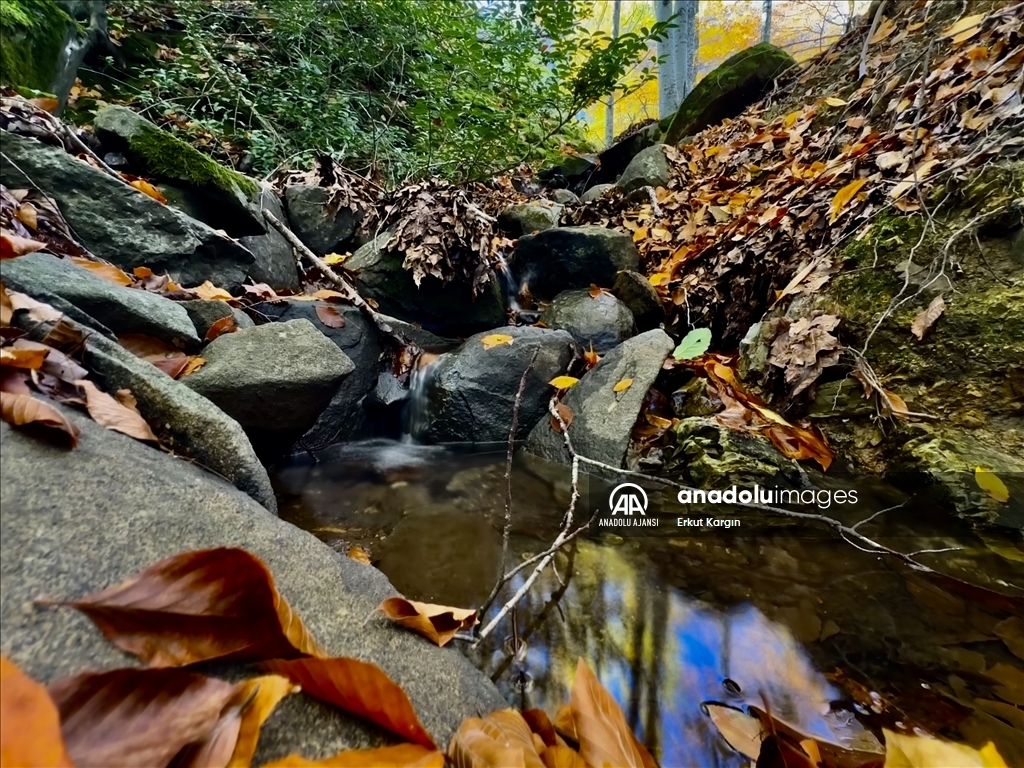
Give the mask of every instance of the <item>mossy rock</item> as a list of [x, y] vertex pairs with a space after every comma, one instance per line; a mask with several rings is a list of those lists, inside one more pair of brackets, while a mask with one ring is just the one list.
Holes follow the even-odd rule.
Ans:
[[140, 173], [154, 179], [193, 190], [200, 199], [204, 214], [200, 218], [210, 225], [224, 230], [234, 237], [260, 235], [266, 232], [262, 218], [252, 201], [258, 198], [260, 191], [256, 182], [237, 172], [222, 166], [187, 143], [163, 130], [126, 107], [109, 105], [95, 116], [94, 127], [98, 138], [111, 150], [123, 152]]
[[759, 436], [733, 431], [707, 416], [694, 416], [680, 419], [674, 428], [676, 444], [669, 460], [669, 466], [677, 466], [689, 482], [700, 488], [725, 487], [732, 484], [751, 486], [755, 484], [788, 484], [800, 477], [800, 470], [796, 463], [780, 454], [767, 440]]
[[2, 40], [0, 47], [0, 83], [17, 87], [24, 87], [48, 93], [52, 92], [60, 69], [63, 52], [69, 37], [78, 33], [78, 27], [74, 20], [51, 0], [1, 0], [0, 5], [0, 36]]
[[761, 98], [769, 85], [785, 70], [796, 64], [795, 59], [782, 49], [769, 43], [759, 43], [732, 56], [699, 82], [679, 107], [668, 129], [665, 140], [667, 144], [675, 145], [685, 136], [693, 135], [728, 118], [735, 117]]

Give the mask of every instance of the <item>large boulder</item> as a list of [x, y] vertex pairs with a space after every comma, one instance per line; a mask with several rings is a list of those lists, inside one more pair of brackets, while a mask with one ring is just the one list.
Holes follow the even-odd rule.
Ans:
[[726, 119], [738, 116], [748, 107], [761, 99], [777, 77], [797, 62], [787, 51], [769, 43], [760, 43], [735, 54], [699, 81], [677, 110], [664, 139], [665, 143], [674, 146], [684, 137], [695, 134]]
[[537, 202], [525, 203], [509, 206], [499, 213], [498, 222], [504, 231], [514, 238], [557, 227], [562, 206], [545, 201]]
[[618, 141], [600, 153], [599, 157], [600, 163], [599, 180], [603, 182], [613, 182], [623, 173], [633, 158], [643, 150], [659, 142], [664, 130], [668, 125], [668, 121], [663, 121], [665, 125], [661, 125], [656, 121], [634, 132]]
[[633, 158], [616, 183], [616, 187], [626, 193], [646, 187], [666, 187], [671, 179], [671, 170], [665, 152], [665, 145], [657, 144], [641, 151]]
[[[683, 417], [674, 425], [675, 443], [669, 465], [682, 476], [683, 482], [699, 488], [724, 488], [733, 484], [743, 487], [751, 487], [755, 484], [792, 486], [800, 481], [802, 471], [795, 461], [786, 458], [766, 439], [760, 436], [738, 432], [722, 425], [712, 415]], [[702, 387], [705, 382], [695, 379]]]
[[615, 183], [600, 183], [589, 188], [579, 196], [579, 202], [586, 204], [594, 201], [600, 198], [607, 192], [615, 188]]
[[527, 283], [532, 294], [537, 298], [550, 300], [563, 290], [585, 288], [592, 284], [604, 287], [611, 287], [619, 270], [638, 270], [639, 254], [630, 236], [617, 230], [592, 225], [588, 226], [558, 228], [521, 238], [513, 256], [513, 268], [519, 280]]
[[238, 289], [255, 262], [253, 254], [230, 238], [96, 169], [60, 149], [45, 145], [35, 140], [2, 132], [3, 153], [0, 157], [0, 172], [6, 185], [12, 188], [37, 188], [54, 200], [80, 242], [94, 254], [130, 272], [135, 266], [147, 266], [157, 273], [168, 272], [176, 282], [188, 286], [208, 280], [228, 290]]
[[182, 140], [163, 130], [126, 106], [106, 106], [96, 114], [93, 122], [95, 133], [107, 152], [121, 152], [140, 175], [171, 183], [187, 192], [204, 214], [201, 218], [215, 229], [222, 229], [233, 237], [265, 234], [266, 229], [262, 216], [253, 201], [260, 195], [260, 188], [254, 180], [223, 166]]
[[[632, 432], [648, 390], [653, 384], [666, 358], [674, 347], [674, 342], [663, 330], [655, 329], [628, 340], [610, 352], [573, 387], [563, 399], [563, 403], [572, 411], [573, 417], [568, 432], [575, 450], [581, 455], [618, 467], [623, 464]], [[569, 458], [561, 435], [555, 432], [548, 420], [541, 420], [529, 435], [527, 450], [548, 460], [567, 463]], [[616, 385], [629, 378], [633, 381], [626, 389], [616, 392]]]
[[499, 442], [508, 440], [515, 400], [523, 374], [536, 351], [537, 357], [528, 376], [520, 407], [517, 435], [524, 435], [544, 416], [552, 390], [548, 382], [565, 371], [573, 356], [572, 337], [567, 332], [530, 327], [500, 328], [490, 333], [511, 336], [511, 343], [487, 347], [482, 340], [490, 334], [486, 333], [470, 337], [460, 349], [439, 359], [427, 386], [429, 425], [422, 437], [431, 442]]
[[323, 254], [331, 253], [337, 249], [354, 234], [359, 223], [354, 213], [347, 207], [331, 208], [329, 191], [323, 187], [307, 185], [290, 185], [285, 189], [284, 197], [290, 223], [295, 233], [305, 245], [315, 252]]
[[[445, 746], [462, 719], [508, 706], [490, 681], [454, 648], [438, 648], [372, 613], [382, 600], [397, 594], [380, 571], [337, 554], [310, 534], [270, 514], [227, 483], [193, 465], [105, 429], [78, 412], [62, 409], [82, 430], [77, 449], [66, 451], [0, 423], [0, 503], [4, 511], [0, 521], [0, 652], [44, 684], [86, 670], [100, 671], [140, 665], [139, 661], [115, 648], [87, 618], [69, 607], [43, 607], [34, 602], [39, 596], [70, 600], [116, 584], [162, 559], [185, 551], [222, 547], [240, 547], [260, 558], [272, 573], [277, 588], [320, 645], [331, 655], [355, 657], [376, 664], [407, 693], [423, 725], [439, 745]], [[264, 764], [294, 752], [320, 759], [341, 750], [382, 745], [382, 732], [302, 694], [286, 698], [262, 727], [255, 764]], [[250, 665], [222, 664], [215, 673], [234, 679], [255, 675]]]
[[362, 297], [376, 301], [381, 311], [407, 321], [417, 322], [428, 329], [440, 333], [471, 333], [499, 326], [505, 322], [507, 298], [497, 278], [493, 276], [480, 295], [474, 297], [472, 287], [467, 283], [458, 279], [446, 283], [431, 276], [424, 277], [419, 287], [415, 284], [412, 272], [403, 268], [403, 254], [384, 249], [391, 235], [385, 232], [360, 248], [348, 259], [345, 266], [357, 274], [356, 283]]
[[645, 331], [658, 326], [664, 319], [664, 307], [657, 292], [646, 277], [640, 273], [628, 270], [623, 270], [618, 273], [612, 292], [629, 308], [633, 315], [638, 330]]
[[[255, 260], [248, 274], [254, 282], [268, 284], [271, 288], [278, 290], [287, 288], [296, 289], [300, 287], [299, 275], [293, 248], [289, 241], [269, 222], [265, 222], [266, 234], [241, 237], [239, 242], [253, 254]], [[270, 213], [283, 223], [288, 221], [277, 195], [271, 187], [263, 184], [257, 201], [262, 219], [264, 210]]]
[[549, 328], [568, 331], [583, 349], [593, 348], [595, 352], [603, 354], [634, 334], [634, 317], [624, 303], [611, 294], [601, 291], [595, 296], [588, 290], [573, 290], [560, 293], [544, 311], [541, 318]]
[[307, 320], [298, 319], [283, 323], [272, 323], [220, 336], [205, 347], [202, 354], [207, 364], [183, 380], [186, 385], [215, 403], [242, 426], [260, 456], [271, 457], [283, 453], [310, 428], [334, 395], [342, 381], [355, 369], [352, 360]]
[[186, 310], [179, 303], [150, 292], [121, 286], [104, 279], [68, 260], [44, 253], [35, 253], [0, 262], [0, 275], [8, 288], [26, 293], [42, 301], [47, 301], [54, 296], [62, 298], [92, 317], [116, 334], [146, 334], [182, 348], [193, 348], [199, 345], [200, 340]]
[[251, 318], [242, 311], [221, 300], [195, 300], [179, 302], [181, 307], [187, 312], [193, 324], [200, 339], [204, 339], [212, 326], [217, 322], [227, 317], [233, 317], [236, 327], [242, 329], [254, 327], [254, 323]]
[[573, 154], [565, 156], [558, 165], [542, 170], [538, 175], [538, 179], [550, 186], [555, 186], [567, 188], [578, 194], [592, 184], [601, 175], [600, 163], [596, 155], [584, 155]]

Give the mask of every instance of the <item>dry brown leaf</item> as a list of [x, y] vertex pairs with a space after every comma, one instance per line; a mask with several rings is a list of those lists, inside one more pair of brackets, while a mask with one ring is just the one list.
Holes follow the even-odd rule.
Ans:
[[58, 602], [84, 612], [112, 643], [154, 667], [183, 665], [211, 659], [256, 661], [320, 654], [320, 650], [302, 623], [276, 589], [271, 574], [263, 562], [243, 549], [218, 548], [182, 553], [156, 563], [121, 584], [76, 600]]
[[230, 293], [223, 289], [216, 286], [211, 282], [207, 280], [199, 286], [189, 291], [203, 300], [210, 300], [233, 301], [234, 297]]
[[353, 546], [348, 549], [347, 556], [351, 559], [365, 565], [371, 565], [372, 562], [369, 553], [364, 548], [357, 546]]
[[48, 689], [60, 714], [61, 727], [67, 749], [75, 765], [111, 768], [136, 768], [140, 766], [164, 766], [187, 745], [205, 740], [219, 720], [220, 714], [236, 691], [236, 685], [192, 672], [175, 669], [140, 669], [130, 668], [101, 673], [84, 673], [52, 683]]
[[9, 295], [4, 285], [0, 281], [0, 327], [4, 327], [9, 326], [13, 318], [14, 310], [13, 304]]
[[82, 257], [71, 257], [70, 261], [77, 266], [89, 271], [95, 275], [115, 284], [123, 287], [127, 287], [133, 284], [132, 278], [114, 265], [108, 263]]
[[91, 418], [105, 428], [116, 431], [138, 440], [157, 443], [158, 439], [147, 423], [137, 411], [127, 407], [108, 394], [99, 390], [93, 382], [84, 379], [73, 382], [86, 395], [86, 406]]
[[445, 768], [445, 755], [438, 750], [430, 750], [414, 744], [402, 744], [396, 746], [359, 750], [348, 750], [321, 760], [314, 760], [295, 755], [290, 755], [280, 760], [266, 764], [261, 768]]
[[59, 322], [64, 315], [47, 304], [38, 301], [22, 293], [11, 291], [7, 293], [13, 312], [26, 309], [30, 318], [36, 322]]
[[173, 378], [179, 378], [189, 365], [189, 358], [185, 353], [169, 344], [153, 337], [141, 334], [122, 334], [117, 337], [120, 344], [133, 354], [159, 368]]
[[321, 300], [332, 301], [347, 300], [348, 297], [345, 294], [335, 290], [327, 289], [319, 289], [313, 293], [310, 297], [311, 300]]
[[74, 449], [81, 431], [52, 405], [29, 395], [3, 391], [0, 394], [0, 417], [14, 426], [45, 430], [47, 436], [59, 438]]
[[334, 706], [350, 714], [366, 719], [407, 741], [432, 750], [436, 749], [435, 743], [420, 722], [406, 693], [377, 666], [352, 658], [334, 657], [330, 658], [305, 658], [286, 661], [277, 659], [265, 662], [262, 667], [267, 670], [286, 677], [301, 687], [304, 693]]
[[344, 328], [346, 324], [345, 318], [337, 308], [332, 306], [321, 305], [316, 307], [315, 313], [318, 319], [327, 327], [333, 329], [337, 329]]
[[189, 356], [184, 367], [175, 378], [182, 378], [200, 369], [208, 361], [200, 356]]
[[940, 293], [930, 303], [928, 307], [920, 312], [913, 320], [911, 326], [911, 333], [919, 340], [923, 340], [925, 335], [943, 313], [946, 307], [943, 297]]
[[877, 28], [875, 34], [870, 38], [869, 43], [870, 45], [874, 45], [883, 41], [891, 35], [896, 28], [895, 23], [887, 17], [883, 17], [882, 21]]
[[[567, 429], [570, 427], [574, 416], [572, 409], [563, 403], [556, 403], [555, 409]], [[552, 428], [556, 433], [561, 433], [562, 428], [558, 420], [552, 415], [549, 420]]]
[[70, 768], [72, 764], [64, 745], [58, 712], [45, 687], [29, 678], [13, 662], [0, 655], [0, 721], [4, 725], [0, 729], [0, 765], [4, 768]]
[[570, 708], [579, 738], [579, 751], [586, 764], [594, 766], [612, 765], [621, 768], [656, 768], [653, 758], [632, 733], [619, 706], [611, 695], [601, 684], [583, 659], [579, 658], [570, 698]]
[[137, 401], [130, 389], [124, 388], [125, 389], [120, 389], [115, 392], [115, 397], [119, 403], [125, 407], [137, 412]]
[[735, 708], [713, 703], [704, 703], [702, 707], [730, 747], [756, 762], [760, 754], [763, 737], [763, 730], [759, 720]]
[[478, 623], [477, 611], [470, 609], [464, 609], [412, 601], [399, 597], [385, 599], [378, 607], [387, 618], [420, 634], [440, 646], [446, 645], [459, 631], [466, 631]]
[[211, 324], [205, 335], [204, 340], [207, 342], [212, 341], [222, 335], [228, 333], [232, 333], [238, 330], [234, 317], [230, 315], [229, 316], [221, 318]]
[[546, 768], [536, 749], [530, 727], [519, 712], [508, 709], [494, 712], [483, 718], [468, 718], [461, 723], [448, 748], [449, 757], [457, 768], [502, 768], [514, 766], [525, 768]]
[[28, 348], [18, 348], [8, 347], [0, 349], [0, 365], [31, 370], [37, 370], [42, 367], [51, 349], [41, 344]]
[[531, 709], [520, 712], [533, 733], [539, 735], [546, 746], [554, 746], [559, 744], [558, 737], [549, 717], [544, 710], [538, 709]]
[[144, 279], [149, 278], [154, 276], [154, 272], [150, 268], [141, 266], [133, 268], [133, 274], [136, 278], [140, 279]]
[[591, 341], [590, 348], [584, 353], [583, 358], [588, 370], [591, 369], [597, 365], [601, 358], [594, 350]]
[[182, 354], [181, 356], [172, 358], [151, 361], [153, 365], [161, 370], [173, 379], [178, 379], [183, 375], [189, 364], [189, 358]]
[[867, 182], [867, 178], [861, 178], [849, 183], [837, 192], [832, 201], [830, 207], [830, 223], [834, 223]]
[[0, 260], [5, 259], [13, 258], [42, 250], [47, 247], [45, 243], [19, 236], [8, 230], [0, 230]]
[[580, 754], [569, 747], [564, 745], [547, 746], [541, 754], [541, 758], [546, 768], [589, 768]]
[[29, 229], [34, 231], [38, 229], [38, 209], [30, 203], [26, 202], [21, 204], [15, 212], [16, 218], [24, 224]]

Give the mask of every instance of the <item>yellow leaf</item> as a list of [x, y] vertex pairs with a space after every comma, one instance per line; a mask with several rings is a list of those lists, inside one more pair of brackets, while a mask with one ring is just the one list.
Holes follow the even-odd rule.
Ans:
[[993, 472], [978, 466], [975, 471], [975, 478], [977, 485], [994, 499], [1001, 503], [1007, 503], [1009, 500], [1009, 490], [999, 477]]
[[614, 393], [618, 393], [623, 392], [627, 390], [632, 386], [633, 382], [633, 378], [624, 378], [617, 382], [613, 388]]
[[633, 240], [635, 244], [647, 238], [648, 234], [648, 227], [642, 226], [637, 229], [633, 234]]
[[142, 179], [136, 179], [128, 183], [130, 186], [152, 198], [162, 204], [166, 204], [167, 200], [157, 187]]
[[827, 105], [835, 107], [846, 106], [847, 102], [837, 97], [828, 97], [824, 99], [824, 100]]
[[893, 21], [883, 16], [883, 20], [870, 40], [869, 44], [873, 45], [883, 41], [890, 36], [896, 27]]
[[504, 345], [511, 345], [514, 341], [514, 337], [504, 334], [491, 334], [482, 338], [481, 341], [485, 349], [490, 349], [497, 346]]
[[883, 728], [886, 747], [885, 768], [931, 768], [935, 766], [944, 766], [948, 768], [1008, 768], [1007, 764], [1001, 757], [993, 744], [989, 743], [979, 751], [966, 745], [944, 741], [927, 736], [904, 736]]
[[328, 265], [333, 266], [342, 264], [348, 258], [348, 254], [342, 254], [332, 253], [325, 256], [322, 260]]
[[658, 272], [651, 275], [648, 279], [650, 284], [655, 287], [668, 283], [671, 279], [671, 274], [667, 272]]
[[831, 214], [830, 223], [834, 223], [842, 212], [855, 197], [862, 187], [867, 183], [867, 178], [863, 179], [858, 179], [848, 184], [838, 191], [832, 201], [831, 206]]
[[942, 36], [951, 37], [956, 36], [967, 31], [979, 29], [981, 23], [986, 17], [986, 13], [980, 13], [962, 18], [942, 32]]
[[576, 385], [580, 381], [576, 377], [564, 376], [559, 376], [553, 379], [549, 383], [550, 385], [558, 389], [568, 389]]
[[128, 275], [118, 268], [111, 264], [104, 262], [100, 262], [86, 258], [73, 256], [70, 261], [77, 266], [87, 270], [91, 272], [95, 275], [115, 284], [125, 287], [132, 285], [132, 280]]
[[215, 300], [230, 301], [235, 299], [232, 295], [225, 290], [214, 285], [208, 280], [192, 290], [200, 299], [207, 300]]

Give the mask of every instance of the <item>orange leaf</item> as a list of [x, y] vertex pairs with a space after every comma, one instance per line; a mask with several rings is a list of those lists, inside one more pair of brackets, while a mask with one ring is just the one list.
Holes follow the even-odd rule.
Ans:
[[546, 768], [588, 768], [587, 764], [579, 753], [567, 746], [563, 745], [548, 746], [542, 753], [541, 757]]
[[368, 720], [403, 739], [431, 750], [436, 749], [434, 741], [421, 724], [406, 693], [380, 669], [373, 664], [346, 657], [306, 658], [289, 661], [273, 660], [265, 662], [262, 667], [276, 674], [282, 675], [301, 686], [304, 693], [333, 705], [348, 713]]
[[476, 610], [456, 608], [412, 601], [399, 597], [385, 599], [378, 607], [387, 618], [420, 634], [439, 646], [443, 646], [451, 640], [457, 632], [470, 629], [478, 623]]
[[[572, 423], [574, 415], [572, 409], [563, 403], [560, 402], [556, 404], [555, 409], [564, 423], [567, 429]], [[557, 419], [551, 415], [550, 420], [551, 428], [557, 433], [561, 434], [562, 428]]]
[[834, 457], [832, 450], [816, 431], [793, 426], [786, 426], [775, 424], [767, 428], [767, 435], [774, 446], [786, 457], [796, 460], [803, 460], [810, 459], [816, 461], [824, 471], [828, 469]]
[[345, 327], [346, 322], [344, 317], [337, 308], [332, 306], [321, 305], [316, 307], [315, 313], [318, 319], [327, 327], [333, 329], [339, 329]]
[[190, 356], [186, 358], [187, 362], [180, 372], [175, 378], [182, 378], [193, 373], [208, 362], [203, 358], [199, 356]]
[[255, 754], [261, 727], [277, 706], [287, 696], [300, 690], [287, 679], [276, 675], [269, 675], [247, 680], [240, 685], [240, 689], [234, 698], [242, 705], [238, 714], [240, 721], [237, 735], [231, 757], [225, 768], [248, 768]]
[[135, 277], [141, 279], [145, 279], [154, 276], [153, 272], [150, 268], [142, 266], [134, 267], [133, 274]]
[[125, 287], [131, 286], [133, 282], [131, 277], [118, 268], [111, 264], [81, 257], [71, 257], [70, 259], [75, 265], [91, 272], [97, 276], [115, 284]]
[[351, 559], [365, 565], [371, 565], [372, 563], [369, 553], [361, 547], [357, 546], [353, 546], [348, 549], [347, 556]]
[[456, 766], [521, 766], [525, 768], [546, 768], [535, 746], [530, 728], [518, 711], [508, 709], [494, 712], [483, 718], [468, 718], [462, 722], [448, 747], [448, 755]]
[[623, 378], [615, 384], [613, 388], [613, 392], [618, 393], [623, 392], [627, 390], [632, 386], [633, 382], [633, 378]]
[[232, 333], [238, 330], [234, 317], [230, 315], [229, 316], [221, 318], [211, 324], [205, 335], [205, 341], [209, 342], [224, 334]]
[[58, 436], [67, 441], [71, 448], [75, 448], [80, 432], [79, 428], [66, 419], [60, 411], [48, 403], [28, 395], [2, 391], [0, 395], [0, 417], [12, 425], [27, 427], [31, 429], [38, 428], [45, 430], [48, 436]]
[[600, 683], [585, 661], [579, 658], [570, 698], [570, 708], [579, 738], [579, 753], [588, 765], [599, 766], [609, 765], [621, 768], [656, 768], [653, 759], [632, 733], [619, 706], [611, 695]]
[[166, 204], [167, 200], [160, 190], [144, 179], [136, 179], [129, 182], [130, 186], [152, 198], [162, 204]]
[[867, 178], [861, 178], [854, 181], [848, 184], [838, 191], [831, 202], [831, 212], [830, 223], [834, 222], [867, 182]]
[[370, 765], [376, 768], [445, 768], [445, 756], [439, 751], [432, 751], [413, 744], [402, 744], [395, 746], [370, 749], [344, 751], [322, 760], [312, 760], [296, 755], [291, 755], [272, 763], [264, 764], [263, 768], [365, 768]]
[[10, 296], [7, 291], [2, 282], [0, 282], [0, 326], [4, 327], [9, 326], [13, 318], [14, 310], [13, 303]]
[[85, 393], [87, 410], [94, 421], [106, 428], [124, 434], [141, 441], [158, 442], [157, 438], [147, 423], [137, 411], [128, 408], [113, 397], [97, 388], [93, 382], [84, 379], [73, 382]]
[[42, 367], [50, 351], [48, 347], [41, 345], [28, 348], [13, 348], [9, 347], [0, 349], [0, 365], [31, 370], [37, 370]]
[[4, 723], [0, 731], [0, 766], [15, 768], [30, 766], [34, 768], [44, 768], [71, 767], [71, 761], [64, 746], [58, 712], [45, 687], [29, 678], [12, 662], [0, 655], [0, 722]]
[[302, 623], [276, 589], [272, 575], [262, 561], [242, 549], [218, 548], [178, 554], [156, 563], [121, 584], [76, 600], [57, 603], [72, 606], [86, 614], [112, 643], [154, 667], [179, 666], [212, 659], [233, 660], [264, 660], [270, 658], [288, 658], [321, 652]]
[[12, 258], [41, 250], [47, 247], [45, 243], [19, 236], [5, 229], [0, 231], [0, 259], [7, 259]]
[[589, 294], [591, 298], [599, 298], [602, 292], [602, 289], [596, 285], [592, 283], [589, 288]]
[[231, 301], [235, 299], [232, 295], [225, 290], [214, 285], [208, 280], [199, 286], [189, 290], [195, 295], [204, 300], [214, 300]]

